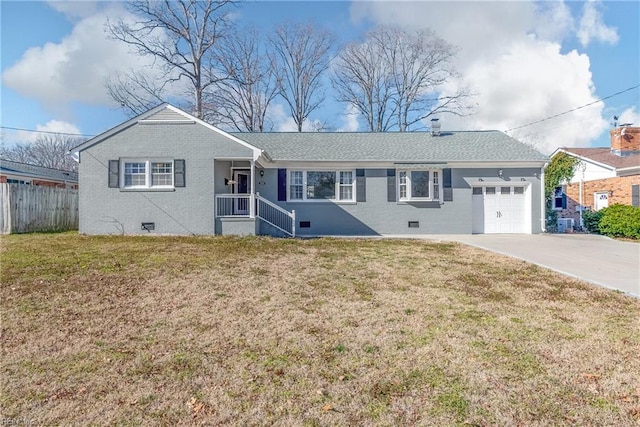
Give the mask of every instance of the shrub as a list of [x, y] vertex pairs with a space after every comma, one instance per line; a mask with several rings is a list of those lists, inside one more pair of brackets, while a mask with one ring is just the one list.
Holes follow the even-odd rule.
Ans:
[[600, 211], [584, 211], [582, 215], [584, 227], [590, 232], [595, 233], [600, 233], [599, 227], [599, 223], [602, 217], [602, 210]]
[[640, 208], [626, 205], [616, 204], [601, 210], [602, 216], [598, 224], [600, 233], [612, 237], [625, 237], [629, 238], [640, 239]]

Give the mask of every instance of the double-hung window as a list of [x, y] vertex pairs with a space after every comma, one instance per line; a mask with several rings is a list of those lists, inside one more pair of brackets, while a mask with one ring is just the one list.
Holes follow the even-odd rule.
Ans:
[[289, 201], [355, 201], [355, 174], [353, 170], [345, 171], [336, 171], [318, 170], [316, 171], [295, 170], [289, 171], [288, 188]]
[[414, 200], [421, 201], [436, 201], [440, 199], [441, 189], [440, 172], [433, 170], [400, 170], [398, 173], [398, 192], [400, 201], [410, 201]]
[[172, 188], [174, 184], [174, 166], [173, 161], [163, 161], [141, 160], [124, 160], [122, 169], [123, 173], [123, 188]]

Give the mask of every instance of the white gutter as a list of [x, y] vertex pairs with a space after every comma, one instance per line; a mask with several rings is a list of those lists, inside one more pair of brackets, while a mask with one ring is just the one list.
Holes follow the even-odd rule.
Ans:
[[546, 232], [546, 211], [545, 188], [545, 170], [549, 163], [548, 162], [543, 165], [541, 169], [541, 195], [540, 199], [541, 205], [541, 231]]

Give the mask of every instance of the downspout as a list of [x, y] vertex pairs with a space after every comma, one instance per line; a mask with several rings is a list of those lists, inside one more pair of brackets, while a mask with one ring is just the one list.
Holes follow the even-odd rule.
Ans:
[[584, 207], [583, 199], [583, 195], [584, 185], [583, 187], [584, 180], [584, 176], [586, 168], [586, 164], [580, 161], [580, 170], [579, 195], [579, 203], [580, 207], [579, 216], [579, 220], [580, 230], [582, 231], [584, 227], [583, 217]]
[[579, 189], [579, 204], [580, 208], [579, 215], [579, 223], [580, 229], [582, 232], [583, 226], [583, 183], [584, 173], [582, 173], [580, 178]]
[[541, 169], [541, 190], [540, 188], [541, 195], [540, 199], [541, 205], [541, 230], [544, 234], [546, 231], [546, 211], [545, 188], [545, 170], [549, 163], [548, 162], [543, 165]]

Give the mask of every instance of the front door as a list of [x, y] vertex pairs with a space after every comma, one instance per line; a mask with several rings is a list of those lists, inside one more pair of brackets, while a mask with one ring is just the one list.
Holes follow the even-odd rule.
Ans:
[[594, 211], [598, 211], [604, 208], [608, 207], [608, 192], [597, 192], [595, 193], [594, 194]]
[[[250, 190], [250, 170], [234, 170], [233, 175], [234, 184], [233, 185], [232, 190], [234, 194], [249, 194]], [[234, 198], [234, 215], [249, 215], [249, 197]]]

